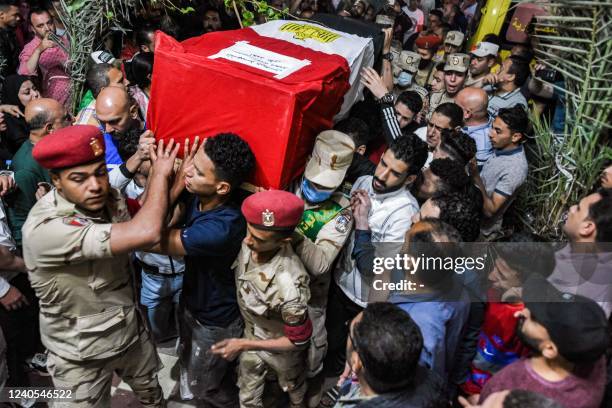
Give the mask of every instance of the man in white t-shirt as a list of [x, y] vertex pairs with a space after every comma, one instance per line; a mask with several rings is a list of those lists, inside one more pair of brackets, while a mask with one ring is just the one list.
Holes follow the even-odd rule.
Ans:
[[418, 0], [409, 0], [409, 5], [402, 7], [402, 11], [409, 17], [412, 23], [412, 27], [404, 33], [404, 41], [408, 39], [413, 33], [422, 31], [424, 24], [424, 14], [422, 10], [418, 8]]

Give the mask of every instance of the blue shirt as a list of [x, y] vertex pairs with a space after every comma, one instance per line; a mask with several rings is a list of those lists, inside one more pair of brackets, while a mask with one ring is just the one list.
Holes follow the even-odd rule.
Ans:
[[202, 212], [198, 210], [199, 198], [194, 197], [187, 209], [188, 216], [186, 225], [181, 232], [181, 240], [186, 252], [182, 301], [187, 308], [200, 323], [207, 326], [226, 327], [240, 316], [236, 295], [235, 280], [231, 266], [239, 252], [243, 238], [246, 234], [246, 222], [238, 209], [228, 205], [222, 205], [214, 209]]
[[489, 136], [489, 132], [492, 126], [492, 121], [481, 125], [469, 126], [463, 127], [463, 131], [471, 137], [475, 141], [477, 150], [476, 153], [476, 158], [479, 170], [481, 170], [485, 162], [493, 155], [494, 151]]

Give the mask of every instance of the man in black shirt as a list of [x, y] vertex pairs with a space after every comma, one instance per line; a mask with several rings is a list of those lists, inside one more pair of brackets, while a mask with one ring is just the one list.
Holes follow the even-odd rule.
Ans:
[[0, 0], [0, 81], [4, 81], [5, 77], [16, 72], [19, 61], [19, 49], [15, 33], [15, 29], [21, 20], [21, 16], [14, 0]]

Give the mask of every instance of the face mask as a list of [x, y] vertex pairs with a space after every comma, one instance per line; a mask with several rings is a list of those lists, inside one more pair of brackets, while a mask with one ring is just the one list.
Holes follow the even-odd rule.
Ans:
[[302, 185], [301, 187], [303, 196], [308, 202], [313, 203], [320, 203], [330, 198], [333, 192], [334, 191], [322, 191], [315, 188], [307, 179], [303, 179]]
[[397, 80], [397, 84], [401, 87], [406, 87], [410, 85], [413, 77], [412, 74], [405, 71], [402, 71], [399, 75]]

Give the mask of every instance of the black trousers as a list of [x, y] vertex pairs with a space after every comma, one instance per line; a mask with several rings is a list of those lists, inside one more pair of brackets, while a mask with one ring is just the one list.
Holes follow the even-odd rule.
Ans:
[[350, 322], [364, 309], [352, 301], [345, 295], [340, 287], [332, 280], [327, 307], [326, 324], [328, 344], [328, 349], [326, 357], [324, 361], [324, 369], [327, 376], [336, 376], [341, 374], [344, 369], [346, 358], [346, 346]]
[[21, 273], [14, 278], [9, 283], [20, 291], [27, 299], [30, 304], [17, 310], [7, 311], [4, 307], [0, 306], [0, 323], [7, 345], [7, 361], [8, 375], [7, 386], [20, 387], [29, 386], [29, 381], [24, 368], [24, 361], [35, 354], [44, 350], [40, 338], [38, 301], [25, 273]]

